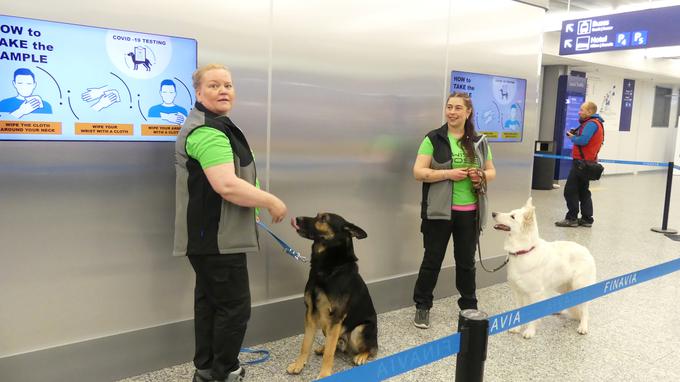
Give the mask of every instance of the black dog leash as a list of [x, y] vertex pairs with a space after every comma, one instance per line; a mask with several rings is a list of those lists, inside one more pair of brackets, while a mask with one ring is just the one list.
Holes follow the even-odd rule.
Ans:
[[484, 271], [489, 273], [493, 273], [499, 270], [505, 266], [509, 261], [509, 256], [507, 256], [504, 262], [499, 266], [492, 270], [487, 269], [484, 264], [482, 260], [481, 248], [480, 244], [481, 228], [480, 214], [479, 209], [479, 205], [478, 203], [477, 214], [477, 227], [476, 231], [477, 249], [479, 256], [479, 262]]
[[499, 270], [505, 266], [509, 261], [509, 256], [507, 256], [505, 261], [499, 266], [492, 270], [487, 269], [484, 264], [482, 258], [480, 241], [481, 231], [481, 216], [479, 198], [482, 195], [486, 193], [487, 184], [486, 179], [485, 173], [483, 171], [477, 170], [480, 176], [481, 180], [479, 188], [475, 189], [478, 196], [477, 206], [476, 211], [476, 239], [477, 251], [479, 255], [479, 262], [483, 270], [489, 273], [493, 273]]

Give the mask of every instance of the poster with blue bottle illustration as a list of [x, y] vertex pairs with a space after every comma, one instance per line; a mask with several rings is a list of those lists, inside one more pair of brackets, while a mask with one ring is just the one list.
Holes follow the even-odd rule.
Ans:
[[499, 76], [487, 74], [458, 71], [451, 71], [451, 92], [464, 92], [469, 94], [472, 100], [474, 108], [474, 120], [476, 129], [487, 136], [488, 141], [505, 142], [518, 142], [522, 141], [525, 109], [526, 85], [526, 79]]
[[0, 15], [0, 140], [164, 141], [173, 141], [194, 103], [191, 76], [197, 65], [197, 42], [193, 39], [94, 27]]

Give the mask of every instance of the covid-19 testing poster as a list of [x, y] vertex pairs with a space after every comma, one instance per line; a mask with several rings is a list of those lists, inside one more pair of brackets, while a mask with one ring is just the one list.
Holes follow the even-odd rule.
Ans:
[[194, 98], [191, 83], [191, 76], [197, 65], [197, 42], [192, 39], [78, 25], [0, 15], [0, 140], [73, 140], [168, 141], [175, 140], [178, 131], [193, 106]]
[[524, 123], [526, 88], [526, 79], [498, 76], [486, 74], [457, 71], [451, 71], [451, 92], [464, 92], [470, 95], [474, 108], [474, 120], [477, 131], [486, 135], [489, 141], [506, 142], [518, 142], [522, 140]]

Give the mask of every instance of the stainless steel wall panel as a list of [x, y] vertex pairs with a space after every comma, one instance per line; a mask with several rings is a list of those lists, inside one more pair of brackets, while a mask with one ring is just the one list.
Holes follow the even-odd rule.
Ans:
[[[12, 330], [0, 330], [0, 357], [193, 318], [193, 273], [187, 259], [171, 257], [174, 214], [174, 143], [111, 142], [0, 142], [0, 226], [1, 290], [0, 327]], [[162, 5], [167, 11], [159, 12], [158, 4], [123, 1], [103, 1], [96, 3], [36, 1], [30, 4], [18, 2], [3, 4], [3, 14], [193, 38], [198, 41], [199, 63], [218, 62], [229, 65], [234, 72], [238, 97], [233, 119], [246, 131], [257, 157], [259, 167], [264, 169], [266, 160], [267, 72], [269, 57], [269, 26], [270, 1], [227, 2], [211, 0], [187, 7], [184, 2], [169, 0]], [[264, 256], [250, 256], [253, 301], [266, 300]]]
[[[36, 0], [4, 4], [3, 14], [193, 38], [198, 40], [199, 64], [221, 62], [231, 67], [238, 96], [231, 118], [245, 131], [253, 148], [263, 185], [287, 202], [291, 215], [310, 215], [322, 210], [340, 213], [369, 232], [367, 239], [355, 242], [364, 279], [390, 286], [399, 277], [417, 272], [422, 256], [419, 212], [420, 186], [410, 173], [423, 134], [441, 124], [449, 71], [456, 69], [526, 78], [529, 82], [523, 143], [492, 144], [499, 175], [491, 190], [491, 207], [514, 208], [529, 195], [533, 142], [537, 135], [537, 99], [542, 9], [513, 1], [342, 1], [307, 2], [299, 0], [203, 1], [190, 6], [177, 0], [164, 1], [163, 8], [176, 10], [159, 12], [158, 4], [108, 0], [91, 3]], [[189, 320], [192, 316], [193, 273], [186, 259], [171, 257], [174, 210], [173, 143], [0, 142], [0, 227], [2, 248], [0, 325], [11, 330], [0, 330], [0, 359], [15, 354]], [[309, 267], [291, 260], [266, 233], [261, 235], [262, 254], [248, 257], [254, 305], [278, 304], [279, 300], [300, 297]], [[297, 249], [308, 255], [311, 242], [298, 237], [291, 228], [283, 224], [271, 227]], [[487, 256], [500, 256], [502, 235], [492, 231], [484, 234], [483, 248]], [[252, 330], [259, 334], [271, 329], [265, 326]], [[396, 300], [392, 295], [380, 302]]]
[[[420, 259], [419, 216], [414, 206], [419, 203], [419, 184], [412, 178], [411, 169], [419, 141], [427, 130], [437, 126], [441, 120], [441, 102], [449, 5], [445, 0], [421, 3], [352, 0], [314, 3], [295, 1], [276, 2], [274, 9], [274, 34], [272, 101], [272, 190], [286, 200], [292, 214], [311, 215], [321, 211], [337, 212], [367, 231], [368, 238], [355, 243], [363, 276], [370, 281], [413, 270]], [[308, 270], [290, 262], [277, 260], [273, 265], [280, 271], [271, 274], [272, 296], [302, 293]], [[289, 230], [283, 233], [291, 243], [309, 253], [310, 243]]]
[[[541, 40], [544, 9], [516, 2], [500, 0], [489, 1], [454, 1], [451, 12], [451, 35], [449, 49], [449, 70], [457, 70], [523, 78], [527, 80], [527, 89], [524, 120], [523, 140], [519, 143], [491, 143], [494, 162], [497, 169], [497, 178], [489, 187], [489, 196], [490, 209], [498, 211], [507, 211], [521, 206], [530, 195], [534, 142], [538, 136], [538, 94], [540, 74]], [[485, 257], [504, 255], [502, 244], [505, 236], [488, 228], [482, 236], [482, 247]]]

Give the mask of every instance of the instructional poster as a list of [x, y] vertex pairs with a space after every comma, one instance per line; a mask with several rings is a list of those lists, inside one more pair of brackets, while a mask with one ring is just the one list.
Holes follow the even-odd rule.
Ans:
[[526, 84], [526, 79], [497, 76], [485, 74], [456, 71], [452, 71], [451, 78], [451, 92], [461, 92], [468, 93], [472, 100], [474, 108], [474, 120], [477, 131], [486, 135], [489, 141], [504, 142], [518, 142], [522, 140], [525, 108]]
[[620, 122], [622, 98], [622, 91], [624, 79], [619, 77], [611, 77], [587, 73], [587, 87], [586, 98], [593, 101], [598, 106], [598, 114], [605, 120], [604, 127], [605, 130], [618, 130]]
[[197, 42], [193, 39], [76, 25], [0, 15], [0, 140], [173, 141], [194, 103], [191, 81], [191, 76], [197, 65]]

